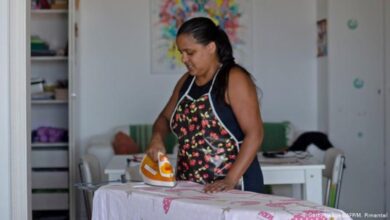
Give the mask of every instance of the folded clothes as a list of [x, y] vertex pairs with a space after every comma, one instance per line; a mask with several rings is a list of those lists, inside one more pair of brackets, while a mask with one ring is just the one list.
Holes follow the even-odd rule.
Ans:
[[68, 140], [68, 132], [66, 129], [50, 127], [40, 127], [32, 131], [32, 142], [50, 143], [67, 142]]
[[56, 51], [52, 50], [31, 50], [31, 56], [54, 56], [56, 55]]

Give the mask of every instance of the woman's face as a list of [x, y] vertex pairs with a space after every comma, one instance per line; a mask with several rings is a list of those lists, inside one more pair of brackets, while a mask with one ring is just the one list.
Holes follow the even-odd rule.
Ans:
[[196, 41], [190, 34], [182, 34], [177, 37], [176, 42], [178, 49], [181, 54], [182, 61], [186, 66], [190, 74], [196, 76], [201, 76], [207, 74], [214, 66], [214, 62], [212, 62], [217, 60], [215, 43], [210, 43], [206, 45], [201, 44]]

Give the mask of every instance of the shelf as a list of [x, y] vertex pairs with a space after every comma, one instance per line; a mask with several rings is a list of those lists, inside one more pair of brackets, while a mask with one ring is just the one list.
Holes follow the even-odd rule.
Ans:
[[31, 61], [63, 61], [68, 60], [68, 57], [64, 56], [31, 56]]
[[67, 14], [68, 12], [68, 10], [66, 9], [32, 9], [31, 12], [33, 14]]
[[59, 104], [67, 104], [68, 102], [68, 100], [33, 100], [32, 99], [31, 104], [38, 105], [44, 105]]
[[67, 147], [69, 144], [66, 142], [61, 142], [57, 143], [32, 143], [31, 146], [34, 147], [46, 147], [44, 148], [51, 147]]
[[[41, 95], [30, 91], [29, 98], [30, 127], [29, 131], [32, 137], [29, 141], [29, 145], [31, 152], [30, 156], [32, 199], [33, 219], [75, 219], [75, 190], [72, 185], [75, 177], [74, 144], [72, 139], [65, 138], [51, 139], [57, 142], [41, 142], [46, 140], [34, 135], [40, 127], [52, 127], [66, 130], [68, 137], [73, 136], [72, 129], [73, 124], [72, 115], [72, 96], [68, 97], [70, 90], [57, 93], [48, 87], [45, 94], [41, 86], [33, 91], [42, 91]], [[26, 73], [28, 78], [41, 78], [50, 84], [59, 81], [67, 81], [69, 88], [72, 88], [73, 72], [74, 30], [71, 24], [75, 24], [74, 4], [74, 0], [66, 0], [67, 5], [63, 5], [65, 1], [60, 1], [50, 9], [39, 9], [30, 4], [29, 9], [29, 28], [27, 36], [30, 40], [31, 53], [26, 57], [31, 65], [30, 71]], [[65, 86], [58, 85], [59, 89]], [[51, 0], [47, 3], [55, 3]]]

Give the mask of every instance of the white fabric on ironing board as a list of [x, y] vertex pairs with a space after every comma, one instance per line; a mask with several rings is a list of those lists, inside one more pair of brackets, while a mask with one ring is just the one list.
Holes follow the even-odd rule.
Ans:
[[284, 197], [234, 190], [212, 194], [207, 194], [203, 192], [203, 186], [195, 183], [180, 181], [176, 187], [172, 188], [147, 186], [141, 183], [131, 183], [119, 185], [108, 185], [100, 188], [95, 194], [93, 208], [93, 220], [113, 219], [152, 220], [180, 220], [184, 219], [189, 220], [236, 220], [243, 219], [247, 220], [256, 219], [332, 219], [343, 219], [347, 220], [351, 219], [346, 213], [340, 210], [323, 206], [315, 203]]

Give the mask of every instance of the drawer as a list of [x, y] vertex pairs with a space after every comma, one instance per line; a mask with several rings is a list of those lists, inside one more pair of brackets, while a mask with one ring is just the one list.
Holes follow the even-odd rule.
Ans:
[[68, 193], [33, 193], [32, 196], [32, 210], [67, 210], [69, 207], [68, 197]]
[[55, 149], [51, 150], [37, 150], [35, 149], [31, 151], [32, 168], [61, 168], [68, 167], [68, 151], [66, 150], [59, 150]]
[[270, 185], [275, 184], [300, 184], [305, 183], [305, 174], [304, 170], [276, 170], [278, 171], [262, 169], [264, 170], [263, 171], [264, 184]]
[[32, 189], [67, 189], [69, 185], [68, 172], [66, 171], [33, 171], [31, 176], [32, 180]]

